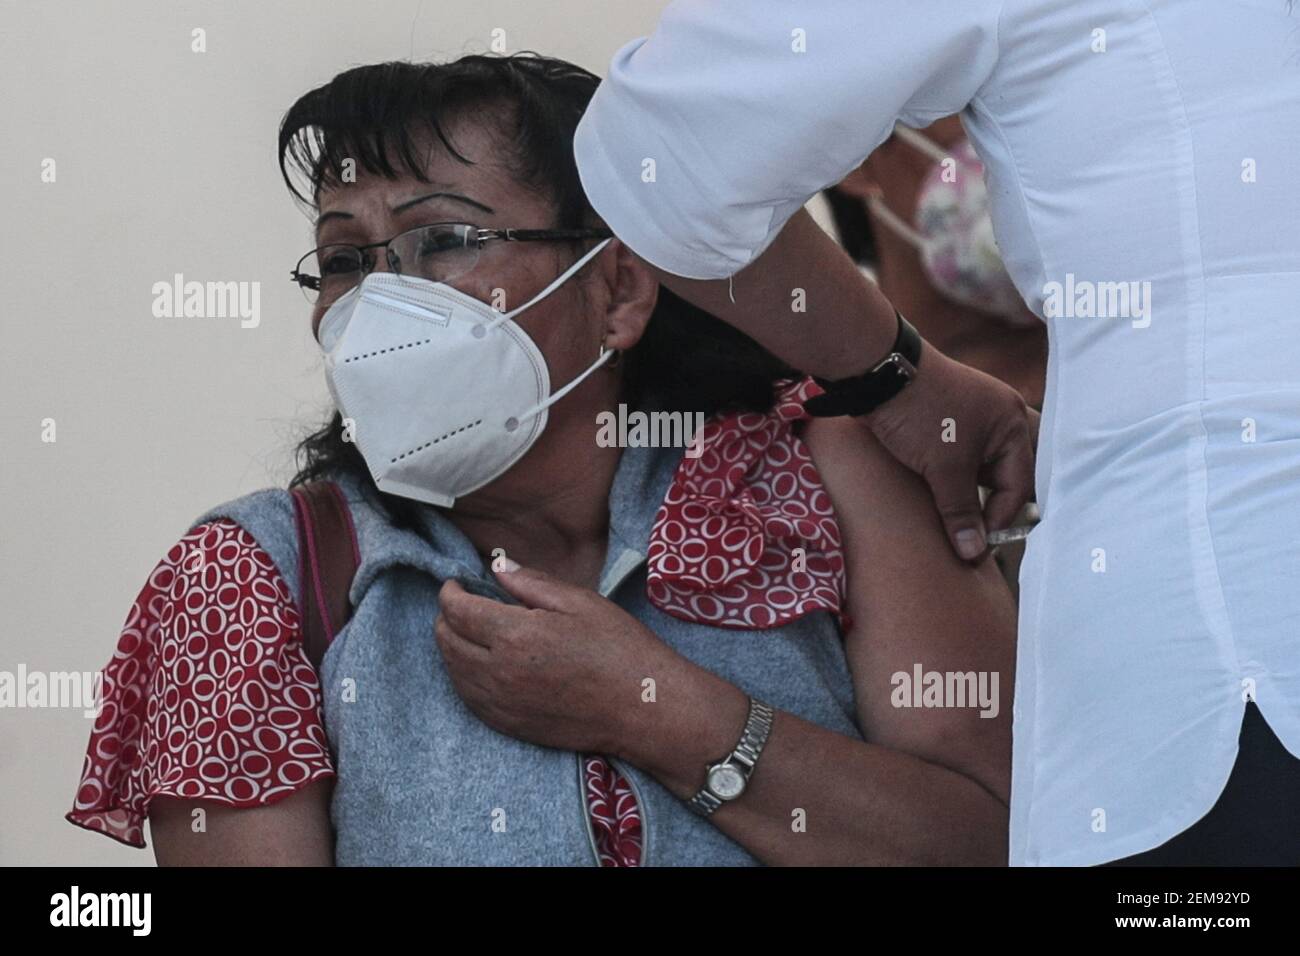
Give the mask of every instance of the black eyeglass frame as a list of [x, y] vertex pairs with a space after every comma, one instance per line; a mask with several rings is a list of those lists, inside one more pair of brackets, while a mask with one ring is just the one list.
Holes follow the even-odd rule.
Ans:
[[385, 259], [394, 273], [401, 275], [399, 263], [395, 264], [389, 244], [405, 235], [436, 226], [458, 226], [468, 228], [465, 247], [480, 250], [491, 241], [523, 242], [576, 241], [586, 239], [605, 239], [614, 237], [612, 231], [605, 228], [543, 229], [481, 228], [465, 222], [442, 221], [430, 223], [404, 230], [384, 241], [359, 246], [346, 243], [332, 243], [317, 247], [302, 256], [291, 272], [290, 279], [302, 288], [320, 292], [322, 277], [301, 272], [300, 268], [305, 261], [323, 249], [334, 248], [351, 248], [357, 251], [362, 264], [361, 272], [363, 276], [372, 271], [378, 258], [367, 254], [368, 249], [385, 248]]

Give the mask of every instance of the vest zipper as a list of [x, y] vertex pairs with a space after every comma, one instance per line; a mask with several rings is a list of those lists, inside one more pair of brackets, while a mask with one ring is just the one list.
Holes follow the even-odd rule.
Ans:
[[[635, 779], [624, 764], [608, 755], [602, 755], [612, 768], [628, 782], [636, 801], [641, 821], [642, 835], [642, 847], [640, 867], [649, 866], [651, 845], [648, 806]], [[597, 592], [611, 601], [611, 596], [628, 577], [644, 563], [646, 556], [625, 546], [611, 570], [617, 572], [613, 580], [604, 582]], [[587, 806], [585, 787], [585, 776], [582, 765], [582, 755], [578, 755], [579, 773], [582, 786], [582, 798], [584, 814], [594, 854], [596, 852], [594, 831]], [[597, 852], [597, 863], [599, 866], [599, 857]]]
[[575, 758], [579, 790], [579, 804], [585, 831], [588, 837], [589, 847], [593, 855], [595, 866], [600, 867], [600, 859], [586, 793], [586, 785], [584, 761], [584, 754], [575, 752]]

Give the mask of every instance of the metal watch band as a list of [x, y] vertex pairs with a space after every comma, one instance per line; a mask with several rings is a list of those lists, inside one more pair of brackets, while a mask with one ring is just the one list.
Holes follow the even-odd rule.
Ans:
[[825, 392], [806, 401], [803, 406], [809, 414], [818, 417], [867, 414], [898, 394], [915, 376], [921, 360], [922, 340], [916, 329], [896, 310], [898, 326], [895, 342], [887, 356], [862, 375], [845, 379], [829, 380], [814, 376], [814, 380]]
[[739, 741], [733, 751], [716, 763], [708, 766], [705, 785], [688, 801], [688, 807], [700, 816], [707, 817], [730, 798], [719, 796], [710, 789], [707, 775], [712, 773], [714, 769], [726, 765], [736, 765], [747, 784], [752, 775], [770, 734], [774, 719], [774, 709], [750, 696], [748, 717]]

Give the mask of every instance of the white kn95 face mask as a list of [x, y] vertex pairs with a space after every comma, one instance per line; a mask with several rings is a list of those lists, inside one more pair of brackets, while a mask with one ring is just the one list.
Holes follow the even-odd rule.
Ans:
[[616, 353], [607, 350], [575, 379], [552, 394], [546, 361], [534, 342], [514, 318], [546, 298], [600, 252], [610, 239], [595, 246], [528, 302], [505, 314], [448, 284], [390, 273], [371, 273], [330, 307], [319, 324], [319, 343], [324, 354], [327, 385], [379, 490], [445, 508], [503, 474], [530, 449], [545, 428], [548, 409]]

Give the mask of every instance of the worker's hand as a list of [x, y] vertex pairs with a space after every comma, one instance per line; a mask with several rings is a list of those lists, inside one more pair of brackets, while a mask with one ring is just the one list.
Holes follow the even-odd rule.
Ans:
[[[986, 531], [1008, 527], [1032, 493], [1038, 418], [1015, 389], [988, 375], [950, 359], [926, 343], [916, 377], [899, 394], [860, 420], [896, 458], [927, 480], [953, 548], [966, 561], [978, 560], [987, 553]], [[981, 484], [992, 490], [981, 512], [979, 489]]]

